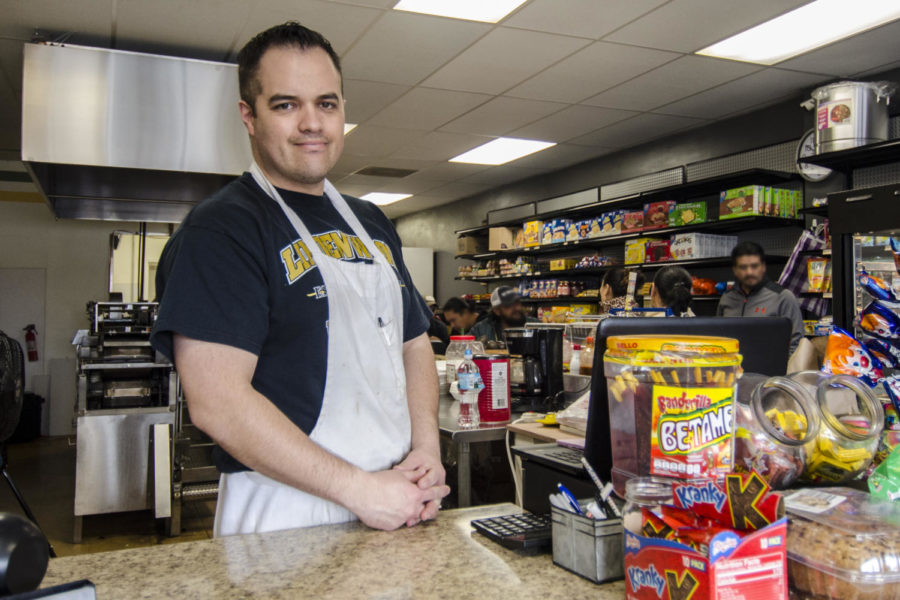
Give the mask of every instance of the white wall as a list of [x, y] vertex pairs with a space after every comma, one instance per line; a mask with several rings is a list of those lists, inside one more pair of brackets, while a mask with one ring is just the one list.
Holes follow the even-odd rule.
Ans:
[[[0, 201], [0, 269], [43, 269], [46, 274], [44, 330], [37, 333], [43, 337], [43, 365], [49, 365], [55, 359], [74, 359], [74, 350], [71, 341], [76, 330], [89, 327], [85, 305], [91, 300], [107, 299], [109, 282], [109, 234], [116, 230], [137, 231], [137, 223], [66, 220], [56, 220], [46, 205], [42, 203]], [[48, 398], [51, 412], [71, 411], [74, 404], [75, 391], [72, 385], [69, 398]], [[68, 427], [68, 419], [61, 413], [59, 417], [50, 422], [63, 424], [50, 430], [52, 435], [70, 433], [59, 429]], [[57, 396], [70, 386], [52, 386]], [[167, 231], [166, 225], [153, 225], [152, 230]], [[0, 294], [9, 294], [0, 288]], [[46, 366], [44, 375], [50, 375]], [[30, 372], [30, 376], [42, 374]]]

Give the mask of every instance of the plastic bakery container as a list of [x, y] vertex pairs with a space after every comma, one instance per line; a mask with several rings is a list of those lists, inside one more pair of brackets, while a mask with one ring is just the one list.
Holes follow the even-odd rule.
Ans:
[[786, 507], [789, 519], [787, 542], [788, 570], [792, 589], [804, 596], [825, 600], [900, 600], [900, 505], [890, 501], [877, 499], [864, 492], [848, 488], [809, 488], [786, 494]]

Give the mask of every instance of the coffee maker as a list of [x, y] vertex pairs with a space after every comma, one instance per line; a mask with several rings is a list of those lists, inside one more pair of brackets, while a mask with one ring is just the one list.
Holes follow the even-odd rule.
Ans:
[[552, 411], [561, 408], [564, 400], [564, 390], [562, 364], [562, 350], [563, 326], [535, 325], [526, 327], [505, 329], [504, 334], [510, 358], [510, 386], [513, 399], [512, 408], [518, 410]]

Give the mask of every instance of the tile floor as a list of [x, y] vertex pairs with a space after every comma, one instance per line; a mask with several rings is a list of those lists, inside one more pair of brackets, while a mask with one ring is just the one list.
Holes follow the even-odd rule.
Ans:
[[[58, 556], [65, 556], [211, 538], [215, 504], [215, 500], [190, 502], [184, 505], [182, 520], [182, 535], [170, 538], [165, 531], [164, 522], [155, 520], [151, 511], [146, 511], [90, 516], [84, 518], [82, 544], [72, 544], [75, 467], [74, 437], [43, 437], [33, 441], [9, 446], [9, 472], [54, 548]], [[24, 515], [5, 481], [0, 481], [0, 511]]]

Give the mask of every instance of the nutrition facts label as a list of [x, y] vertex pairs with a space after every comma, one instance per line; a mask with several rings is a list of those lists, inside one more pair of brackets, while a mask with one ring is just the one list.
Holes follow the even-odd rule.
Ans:
[[778, 552], [737, 559], [717, 561], [714, 567], [714, 583], [713, 587], [715, 600], [772, 600], [780, 597], [782, 593], [782, 585], [784, 574], [784, 554]]

